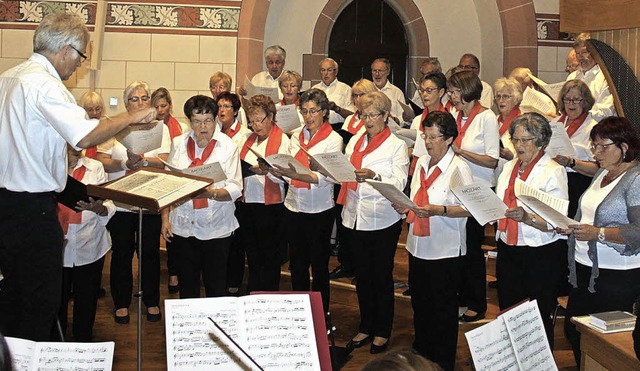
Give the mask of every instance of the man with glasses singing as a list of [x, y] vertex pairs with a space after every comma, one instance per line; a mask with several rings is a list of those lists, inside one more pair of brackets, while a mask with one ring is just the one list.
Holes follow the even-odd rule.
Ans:
[[590, 34], [586, 33], [582, 33], [576, 37], [573, 47], [579, 62], [579, 68], [567, 76], [567, 81], [577, 79], [586, 83], [595, 99], [595, 103], [589, 112], [597, 122], [604, 118], [610, 116], [617, 116], [612, 95], [609, 90], [608, 84], [599, 66], [592, 56], [587, 47], [588, 40], [590, 39]]
[[[480, 73], [480, 61], [475, 55], [470, 53], [465, 53], [460, 59], [458, 67], [459, 67], [465, 70], [474, 72], [478, 77]], [[482, 80], [481, 81], [483, 87], [480, 101], [481, 105], [491, 110], [494, 96], [492, 86], [486, 82]]]
[[324, 58], [319, 64], [320, 72], [322, 81], [312, 87], [324, 91], [329, 100], [330, 108], [329, 123], [333, 126], [339, 129], [345, 118], [354, 113], [355, 109], [351, 102], [351, 88], [345, 83], [338, 81], [337, 77], [339, 69], [337, 62], [331, 58]]
[[25, 62], [4, 72], [0, 78], [0, 331], [5, 335], [39, 341], [48, 340], [60, 305], [62, 284], [63, 232], [56, 213], [56, 193], [65, 189], [67, 177], [67, 142], [76, 149], [86, 148], [99, 144], [132, 123], [149, 122], [155, 118], [155, 109], [150, 108], [132, 113], [125, 113], [101, 119], [87, 119], [84, 109], [76, 104], [75, 99], [63, 84], [83, 62], [90, 37], [87, 28], [78, 16], [67, 14], [54, 14], [46, 17], [35, 31], [33, 41], [34, 54]]

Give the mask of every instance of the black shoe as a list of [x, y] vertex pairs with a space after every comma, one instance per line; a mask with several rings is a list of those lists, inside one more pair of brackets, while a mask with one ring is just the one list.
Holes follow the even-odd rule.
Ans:
[[354, 274], [355, 275], [353, 271], [346, 270], [342, 265], [340, 265], [330, 273], [330, 279], [336, 279], [348, 277], [354, 277]]
[[496, 280], [497, 281], [492, 281], [488, 282], [488, 287], [493, 289], [497, 289], [498, 287], [498, 281]]
[[365, 338], [359, 341], [354, 341], [353, 339], [348, 342], [346, 346], [346, 348], [351, 350], [355, 349], [360, 348], [372, 342], [373, 338], [374, 337], [370, 335]]
[[148, 312], [147, 311], [146, 317], [147, 315], [147, 321], [152, 322], [159, 322], [162, 318], [161, 312], [159, 312], [156, 314], [152, 314]]
[[465, 314], [464, 314], [460, 317], [460, 321], [469, 323], [478, 321], [484, 319], [485, 317], [486, 312], [478, 312], [477, 314], [473, 316], [469, 316]]
[[175, 294], [179, 293], [180, 289], [179, 290], [179, 285], [168, 285], [168, 290], [169, 294]]
[[128, 324], [130, 321], [130, 316], [128, 313], [124, 316], [120, 316], [116, 315], [116, 311], [118, 311], [114, 309], [114, 321], [118, 324]]
[[411, 295], [411, 291], [412, 290], [409, 289], [405, 290], [402, 294], [403, 296], [410, 297]]
[[372, 343], [371, 342], [370, 353], [372, 354], [376, 354], [381, 353], [387, 350], [388, 344], [389, 344], [389, 340], [388, 340], [382, 345], [376, 345]]
[[105, 289], [101, 287], [98, 291], [98, 298], [102, 298], [106, 296], [106, 291]]

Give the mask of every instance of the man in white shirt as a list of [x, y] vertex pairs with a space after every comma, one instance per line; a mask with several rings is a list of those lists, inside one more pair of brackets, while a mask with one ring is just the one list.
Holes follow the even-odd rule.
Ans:
[[420, 75], [418, 79], [414, 80], [418, 85], [411, 100], [414, 103], [420, 108], [424, 109], [424, 105], [420, 96], [418, 89], [423, 77], [431, 73], [442, 73], [442, 68], [440, 63], [437, 57], [427, 57], [423, 62], [420, 68]]
[[[478, 76], [480, 72], [480, 62], [478, 58], [474, 55], [469, 53], [465, 53], [460, 59], [458, 67], [462, 68], [462, 69], [474, 72]], [[486, 82], [481, 80], [483, 88], [480, 101], [481, 105], [489, 109], [493, 108], [492, 107], [493, 101], [493, 90], [490, 84]]]
[[330, 102], [330, 111], [329, 122], [332, 126], [343, 123], [345, 118], [352, 114], [356, 110], [351, 101], [351, 88], [346, 84], [337, 80], [339, 68], [338, 63], [331, 58], [324, 58], [319, 64], [322, 81], [312, 87], [324, 91]]
[[591, 35], [587, 33], [583, 33], [577, 36], [573, 47], [576, 53], [580, 67], [568, 76], [567, 81], [575, 79], [581, 80], [587, 84], [595, 100], [595, 103], [590, 111], [593, 118], [597, 121], [609, 116], [616, 116], [617, 114], [615, 109], [613, 97], [609, 90], [608, 84], [603, 73], [587, 48], [587, 43]]
[[75, 99], [62, 82], [70, 77], [86, 58], [84, 54], [90, 38], [88, 30], [80, 18], [75, 15], [58, 13], [46, 17], [35, 31], [33, 45], [34, 53], [27, 61], [0, 74], [0, 330], [4, 335], [40, 341], [50, 340], [50, 332], [56, 319], [61, 299], [62, 282], [63, 232], [56, 213], [56, 193], [65, 189], [67, 178], [67, 142], [76, 149], [85, 148], [101, 143], [132, 123], [155, 120], [156, 112], [153, 107], [133, 113], [125, 113], [101, 119], [87, 119], [84, 109], [77, 105]]
[[392, 104], [391, 109], [391, 114], [392, 118], [398, 125], [402, 126], [403, 121], [410, 121], [409, 117], [405, 120], [403, 118], [403, 111], [402, 107], [399, 103], [399, 101], [406, 104], [404, 94], [400, 89], [389, 82], [388, 78], [391, 68], [390, 61], [386, 58], [379, 58], [374, 60], [371, 66], [372, 78], [375, 85], [378, 90], [386, 95], [390, 99]]
[[[267, 70], [259, 72], [251, 78], [251, 83], [256, 86], [274, 88], [278, 88], [278, 96], [280, 100], [283, 98], [282, 92], [279, 88], [279, 84], [278, 80], [282, 73], [283, 72], [286, 60], [286, 53], [285, 49], [278, 45], [272, 45], [265, 49], [264, 53], [265, 63]], [[243, 88], [240, 88], [239, 95], [247, 95]]]

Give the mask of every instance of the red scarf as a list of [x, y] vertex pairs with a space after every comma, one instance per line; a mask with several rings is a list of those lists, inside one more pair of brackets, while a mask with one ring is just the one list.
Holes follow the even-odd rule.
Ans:
[[93, 146], [85, 149], [85, 157], [93, 159], [95, 159], [95, 158], [97, 154], [97, 146]]
[[[498, 230], [507, 233], [507, 244], [514, 246], [517, 245], [518, 239], [518, 222], [509, 218], [503, 218], [498, 221]], [[508, 208], [513, 208], [517, 206], [515, 191], [515, 180], [518, 174], [521, 161], [518, 159], [513, 169], [509, 180], [508, 187], [505, 191], [504, 197], [504, 201]], [[528, 177], [535, 165], [545, 153], [542, 149], [538, 154], [528, 165], [524, 172], [520, 177], [521, 181], [526, 181]]]
[[[241, 124], [239, 123], [240, 122], [236, 120], [225, 130], [222, 132], [230, 138], [233, 138], [241, 129]], [[236, 129], [233, 129], [235, 123], [236, 125]]]
[[180, 124], [175, 118], [170, 115], [168, 120], [166, 124], [168, 127], [170, 133], [170, 137], [172, 140], [176, 137], [182, 134], [182, 128]]
[[[69, 232], [68, 231], [69, 224], [82, 224], [82, 211], [78, 212], [62, 204], [58, 203], [57, 212], [58, 218], [65, 235]], [[83, 164], [82, 166], [74, 170], [72, 175], [75, 180], [81, 181], [86, 173], [86, 168]]]
[[445, 110], [448, 112], [450, 112], [452, 107], [453, 107], [453, 103], [452, 105], [451, 101], [447, 101], [447, 103], [445, 105]]
[[[310, 138], [309, 143], [305, 144], [304, 141], [304, 128], [300, 131], [299, 136], [299, 144], [301, 148], [295, 155], [294, 158], [307, 168], [310, 168], [310, 161], [308, 156], [302, 149], [309, 151], [315, 145], [328, 137], [333, 131], [331, 126], [328, 122], [324, 122], [312, 138]], [[291, 180], [291, 186], [298, 188], [303, 188], [310, 189], [310, 184], [308, 183], [296, 180]]]
[[[436, 167], [432, 173], [427, 179], [425, 168], [423, 167], [420, 174], [420, 187], [414, 197], [414, 203], [418, 206], [425, 206], [429, 204], [429, 199], [428, 190], [442, 172], [440, 168]], [[407, 223], [414, 223], [413, 228], [413, 235], [422, 237], [426, 236], [430, 236], [430, 220], [428, 217], [424, 218], [417, 217], [414, 211], [410, 210], [407, 217]]]
[[[424, 128], [422, 124], [426, 118], [426, 116], [430, 113], [427, 107], [425, 107], [422, 114], [420, 121], [418, 133], [423, 132], [424, 132]], [[412, 159], [409, 170], [409, 176], [413, 176], [417, 162], [418, 158], [417, 156], [412, 156]], [[446, 108], [440, 103], [437, 109], [437, 111], [443, 112], [447, 112]], [[416, 138], [416, 141], [421, 139], [419, 135], [419, 133]]]
[[571, 138], [584, 122], [588, 116], [588, 112], [584, 112], [574, 120], [570, 123], [565, 123], [567, 119], [567, 115], [565, 114], [562, 115], [559, 120], [565, 124], [566, 132], [567, 130], [567, 135]]
[[501, 137], [503, 136], [505, 132], [507, 132], [511, 124], [511, 123], [514, 119], [522, 114], [520, 109], [518, 105], [517, 104], [503, 120], [503, 117], [501, 113], [498, 117], [498, 122], [502, 124], [501, 125], [499, 129], [499, 136]]
[[462, 123], [463, 111], [459, 111], [457, 116], [456, 123], [458, 130], [458, 136], [455, 141], [456, 145], [461, 148], [461, 143], [464, 136], [467, 130], [470, 126], [473, 120], [477, 114], [485, 110], [485, 108], [477, 101], [476, 101], [465, 123], [464, 127], [462, 127]]
[[[195, 142], [191, 136], [189, 136], [187, 146], [187, 152], [188, 156], [191, 161], [189, 168], [195, 167], [203, 165], [205, 161], [209, 158], [213, 151], [217, 141], [213, 139], [208, 143], [203, 152], [201, 158], [197, 158], [195, 155], [196, 152], [195, 147]], [[208, 207], [208, 200], [205, 198], [197, 198], [192, 200], [194, 209], [200, 209]]]
[[[295, 101], [293, 104], [294, 104], [296, 108], [297, 107], [299, 106], [299, 101], [300, 97], [298, 94]], [[289, 105], [285, 102], [284, 96], [283, 98], [280, 103], [281, 103], [281, 106]]]
[[358, 131], [362, 128], [364, 124], [364, 120], [359, 119], [360, 114], [358, 110], [352, 115], [351, 119], [348, 124], [347, 129], [348, 132], [354, 135], [358, 133]]
[[[279, 184], [273, 181], [267, 176], [265, 176], [265, 184], [264, 191], [265, 205], [277, 204], [283, 202]], [[277, 125], [273, 125], [268, 137], [264, 156], [266, 157], [278, 153], [282, 140], [282, 130]], [[240, 158], [244, 160], [251, 146], [255, 143], [258, 138], [257, 133], [252, 133], [245, 142], [240, 153]]]
[[[362, 165], [363, 157], [375, 150], [390, 137], [391, 133], [389, 127], [384, 127], [386, 128], [373, 137], [368, 143], [364, 150], [360, 150], [367, 135], [366, 132], [362, 134], [355, 144], [353, 152], [350, 158], [350, 161], [353, 165], [355, 169], [361, 169]], [[347, 201], [348, 191], [350, 189], [355, 191], [358, 186], [358, 182], [346, 182], [348, 183], [343, 183], [337, 200], [338, 204], [345, 205]]]

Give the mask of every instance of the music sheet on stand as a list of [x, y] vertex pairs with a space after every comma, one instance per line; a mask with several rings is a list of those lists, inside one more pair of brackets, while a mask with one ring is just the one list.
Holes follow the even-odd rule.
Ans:
[[[215, 370], [245, 370], [252, 369], [252, 363], [236, 347], [217, 331], [207, 317], [211, 318], [262, 367], [266, 370], [298, 369], [303, 370], [320, 370], [320, 366], [315, 337], [310, 303], [308, 295], [253, 295], [239, 298], [231, 297], [171, 300], [165, 300], [167, 351], [167, 365], [169, 371], [200, 369]], [[216, 336], [210, 337], [210, 332]]]
[[115, 343], [111, 342], [88, 343], [66, 342], [36, 342], [24, 339], [7, 337], [6, 340], [9, 348], [12, 354], [12, 363], [14, 371], [28, 371], [35, 370], [42, 371], [71, 369], [78, 370], [111, 370], [113, 359]]

